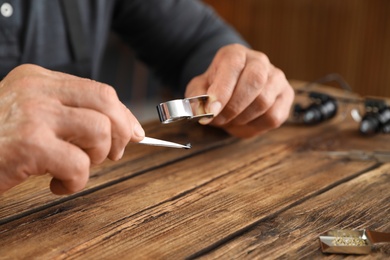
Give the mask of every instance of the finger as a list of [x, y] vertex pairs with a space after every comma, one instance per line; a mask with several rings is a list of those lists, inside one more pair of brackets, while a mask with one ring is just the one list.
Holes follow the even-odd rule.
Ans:
[[[38, 111], [38, 116], [34, 117], [24, 114], [16, 113], [21, 117], [19, 127], [15, 127], [14, 123], [6, 125], [3, 130], [6, 130], [7, 138], [2, 140], [2, 147], [7, 148], [8, 154], [2, 157], [6, 160], [0, 164], [0, 170], [7, 173], [8, 185], [13, 186], [32, 175], [41, 175], [49, 173], [60, 181], [62, 188], [53, 189], [55, 193], [71, 193], [79, 190], [83, 188], [88, 179], [89, 174], [90, 160], [87, 154], [78, 147], [68, 142], [58, 138], [52, 127], [54, 121], [49, 115], [49, 113], [43, 114]], [[46, 103], [41, 102], [46, 109], [52, 107]], [[49, 112], [58, 111], [56, 107]], [[46, 121], [41, 121], [42, 115]], [[56, 187], [60, 184], [56, 184]]]
[[69, 142], [79, 147], [88, 154], [90, 159], [93, 164], [98, 164], [105, 160], [111, 148], [111, 122], [107, 116], [94, 110], [82, 108], [77, 108], [62, 106], [61, 116], [55, 116], [55, 123], [52, 127], [59, 138]]
[[[31, 140], [22, 140], [20, 143], [23, 149], [11, 154], [17, 154], [17, 157], [13, 156], [7, 160], [8, 169], [4, 169], [5, 175], [1, 176], [0, 192], [3, 192], [19, 184], [32, 175], [42, 175], [49, 173], [53, 176], [54, 180], [51, 185], [51, 189], [54, 194], [67, 194], [76, 192], [84, 188], [88, 180], [90, 163], [89, 158], [82, 150], [71, 144], [56, 138], [53, 132], [48, 132], [42, 128], [38, 131], [29, 136]], [[43, 131], [44, 139], [40, 137]]]
[[285, 94], [278, 96], [274, 103], [268, 111], [261, 116], [250, 122], [244, 125], [234, 125], [230, 124], [225, 127], [226, 131], [235, 136], [242, 138], [247, 138], [262, 134], [267, 132], [272, 129], [276, 128], [283, 124], [288, 117], [292, 101], [294, 96], [289, 87]]
[[259, 117], [265, 113], [271, 106], [273, 106], [276, 100], [279, 95], [291, 95], [291, 92], [288, 91], [290, 87], [282, 71], [274, 67], [273, 72], [270, 73], [267, 81], [259, 94], [256, 96], [254, 101], [243, 111], [232, 120], [230, 124], [237, 125], [243, 125], [248, 123]]
[[[273, 87], [272, 86], [272, 76], [271, 72], [273, 67], [266, 56], [261, 54], [249, 55], [246, 65], [238, 81], [232, 96], [228, 103], [217, 118], [213, 122], [214, 125], [222, 125], [228, 123], [242, 113], [259, 95], [263, 95], [262, 91], [266, 85]], [[276, 91], [275, 89], [267, 92], [267, 97], [272, 98], [272, 91]], [[275, 99], [276, 95], [274, 95], [273, 99]]]
[[88, 155], [75, 145], [52, 136], [53, 137], [45, 138], [44, 144], [38, 142], [35, 151], [35, 158], [37, 167], [30, 167], [30, 175], [49, 173], [53, 178], [50, 187], [53, 193], [58, 195], [74, 193], [83, 189], [87, 182], [89, 177], [90, 161]]
[[63, 141], [62, 144], [58, 144], [63, 148], [61, 151], [57, 151], [57, 160], [53, 157], [48, 157], [47, 172], [51, 174], [53, 178], [50, 184], [50, 188], [53, 193], [60, 195], [74, 193], [79, 191], [83, 189], [88, 182], [89, 176], [90, 162], [88, 157], [83, 151], [69, 143]]
[[75, 84], [72, 84], [67, 80], [61, 91], [60, 98], [64, 105], [80, 107], [80, 106], [98, 111], [108, 116], [111, 122], [111, 130], [112, 146], [109, 154], [109, 158], [116, 160], [120, 158], [125, 147], [132, 137], [132, 129], [134, 129], [134, 125], [135, 117], [129, 115], [123, 105], [119, 100], [113, 88], [104, 84], [92, 81], [78, 81], [82, 86], [76, 86], [81, 88], [83, 92], [74, 99], [74, 94], [77, 90], [75, 89]]
[[206, 94], [207, 93], [208, 85], [208, 83], [205, 74], [202, 74], [202, 75], [195, 77], [190, 81], [186, 88], [185, 95], [183, 95], [187, 98], [193, 97]]
[[114, 89], [108, 85], [94, 81], [80, 78], [71, 77], [67, 80], [62, 79], [67, 75], [59, 74], [62, 76], [58, 76], [51, 80], [45, 81], [45, 84], [51, 89], [48, 93], [59, 100], [65, 105], [75, 107], [80, 107], [92, 109], [107, 115], [111, 122], [112, 138], [112, 146], [109, 154], [109, 158], [115, 160], [119, 159], [123, 153], [125, 147], [130, 140], [134, 141], [138, 141], [142, 140], [145, 134], [140, 124], [131, 112], [120, 102]]
[[206, 108], [206, 113], [213, 113], [216, 117], [219, 114], [229, 101], [233, 93], [238, 80], [246, 64], [246, 49], [243, 47], [239, 47], [235, 46], [235, 48], [222, 48], [217, 54], [206, 73], [208, 78], [209, 87], [207, 93], [210, 97]]
[[[187, 86], [185, 94], [185, 97], [188, 98], [194, 97], [207, 94], [207, 90], [209, 86], [206, 74], [203, 74], [194, 78], [193, 78]], [[212, 117], [201, 117], [198, 122], [205, 125], [210, 123], [213, 119]], [[206, 108], [207, 104], [205, 105], [202, 101], [202, 107], [200, 110], [202, 114], [205, 113], [210, 113], [210, 107]]]

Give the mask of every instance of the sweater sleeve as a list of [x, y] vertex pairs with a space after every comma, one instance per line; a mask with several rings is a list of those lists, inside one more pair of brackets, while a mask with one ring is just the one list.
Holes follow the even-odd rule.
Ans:
[[195, 0], [122, 0], [117, 2], [114, 12], [113, 29], [136, 52], [138, 58], [147, 64], [162, 82], [173, 87], [177, 90], [183, 91], [190, 80], [205, 71], [219, 48], [227, 44], [238, 43], [248, 45], [236, 31], [222, 20], [211, 8], [199, 1]]

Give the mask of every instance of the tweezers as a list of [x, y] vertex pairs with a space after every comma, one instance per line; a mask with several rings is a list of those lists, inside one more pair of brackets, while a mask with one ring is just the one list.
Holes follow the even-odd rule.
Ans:
[[174, 148], [180, 148], [189, 149], [191, 148], [191, 144], [189, 143], [185, 145], [180, 144], [172, 142], [162, 140], [148, 137], [146, 137], [141, 141], [138, 143], [148, 145], [165, 147]]
[[353, 160], [358, 160], [363, 161], [374, 160], [380, 163], [386, 163], [390, 162], [390, 151], [368, 151], [356, 150], [353, 150], [349, 151], [332, 151], [326, 152], [327, 155], [331, 157], [344, 157]]

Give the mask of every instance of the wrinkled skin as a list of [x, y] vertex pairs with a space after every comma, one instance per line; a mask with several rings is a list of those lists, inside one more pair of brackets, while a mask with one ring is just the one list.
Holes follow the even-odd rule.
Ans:
[[207, 124], [222, 128], [232, 135], [243, 138], [249, 138], [266, 132], [281, 125], [288, 117], [291, 105], [294, 98], [294, 92], [282, 71], [271, 64], [267, 56], [260, 52], [252, 50], [240, 45], [235, 44], [223, 47], [219, 50], [208, 69], [205, 73], [193, 79], [187, 87], [185, 97], [191, 97], [199, 95], [208, 94], [210, 98], [206, 106], [206, 113], [214, 113], [214, 118], [208, 119], [204, 118], [200, 120], [200, 123]]
[[41, 67], [33, 65], [21, 65], [9, 73], [0, 83], [0, 193], [5, 191], [27, 179], [31, 175], [38, 175], [49, 174], [53, 177], [50, 186], [53, 193], [58, 194], [67, 194], [76, 192], [84, 188], [88, 180], [91, 164], [99, 164], [108, 157], [113, 160], [117, 160], [122, 157], [126, 144], [130, 141], [136, 142], [143, 139], [144, 132], [138, 121], [126, 107], [121, 103], [112, 87], [104, 84], [62, 73], [47, 70]]
[[[50, 174], [52, 178], [50, 188], [54, 194], [67, 194], [77, 192], [84, 188], [88, 180], [91, 165], [98, 164], [107, 159], [118, 160], [122, 157], [125, 147], [129, 141], [136, 142], [141, 141], [145, 134], [140, 124], [132, 114], [119, 100], [113, 88], [98, 82], [62, 73], [51, 71], [35, 65], [21, 65], [9, 73], [0, 83], [0, 194], [22, 182], [32, 175]], [[209, 124], [223, 129], [236, 137], [247, 138], [261, 134], [279, 126], [287, 119], [294, 96], [294, 92], [282, 71], [271, 64], [267, 55], [233, 43], [220, 49], [205, 73], [194, 78], [187, 86], [186, 97], [208, 94], [210, 97], [206, 106], [206, 112], [215, 114], [215, 118], [199, 120], [201, 124]]]

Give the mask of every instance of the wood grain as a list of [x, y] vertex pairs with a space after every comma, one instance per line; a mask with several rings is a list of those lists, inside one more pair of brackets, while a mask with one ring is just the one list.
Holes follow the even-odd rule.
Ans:
[[[302, 204], [291, 208], [276, 216], [263, 220], [247, 231], [244, 235], [236, 236], [222, 246], [204, 254], [200, 259], [223, 259], [230, 258], [247, 259], [262, 258], [317, 259], [324, 256], [319, 247], [319, 235], [331, 229], [368, 229], [379, 230], [383, 232], [390, 232], [390, 215], [388, 185], [390, 180], [390, 164], [386, 164], [362, 175], [355, 179], [342, 183], [338, 186], [308, 200]], [[379, 244], [374, 246], [371, 255], [358, 257], [360, 259], [387, 259], [390, 254], [390, 246], [386, 244]], [[340, 255], [327, 255], [326, 259], [340, 259]], [[356, 259], [351, 256], [346, 258]], [[276, 238], [273, 234], [277, 234]]]
[[[34, 178], [1, 196], [0, 211], [0, 259], [114, 259], [126, 258], [143, 259], [165, 259], [198, 258], [211, 259], [316, 258], [324, 256], [320, 251], [317, 239], [319, 234], [333, 228], [358, 228], [365, 227], [386, 231], [390, 230], [389, 213], [390, 193], [387, 187], [390, 177], [390, 164], [380, 164], [373, 161], [354, 161], [344, 158], [331, 158], [325, 152], [337, 150], [389, 150], [390, 140], [387, 135], [381, 134], [368, 138], [358, 134], [357, 124], [349, 117], [343, 120], [335, 119], [330, 122], [311, 127], [287, 123], [280, 128], [255, 138], [244, 140], [235, 139], [214, 128], [204, 127], [194, 123], [175, 124], [162, 127], [156, 122], [145, 126], [148, 136], [184, 143], [191, 139], [194, 148], [190, 150], [178, 150], [130, 144], [123, 159], [117, 162], [108, 161], [92, 170], [90, 182], [85, 190], [74, 195], [59, 197], [50, 194], [47, 187], [48, 178]], [[371, 256], [386, 257], [390, 256], [390, 247], [375, 247]]]
[[[269, 218], [339, 184], [357, 176], [377, 165], [372, 162], [351, 162], [343, 159], [335, 160], [307, 149], [314, 135], [324, 132], [323, 143], [336, 138], [337, 132], [328, 131], [328, 127], [305, 130], [307, 135], [299, 134], [288, 140], [278, 140], [278, 136], [283, 135], [284, 131], [275, 131], [259, 138], [231, 143], [158, 168], [72, 199], [7, 223], [1, 226], [0, 240], [8, 242], [0, 245], [0, 251], [6, 250], [10, 257], [68, 258], [95, 257], [111, 258], [131, 256], [137, 258], [182, 258], [195, 256], [226, 241], [262, 220]], [[126, 171], [126, 165], [112, 171]]]
[[[160, 123], [154, 122], [146, 125], [145, 128], [146, 133], [153, 137], [180, 143], [187, 143], [190, 139], [194, 148], [187, 150], [181, 150], [158, 147], [146, 146], [135, 144], [129, 144], [122, 159], [118, 162], [106, 161], [102, 164], [91, 169], [91, 176], [86, 188], [79, 193], [69, 196], [57, 196], [52, 194], [49, 189], [50, 176], [45, 176], [33, 177], [25, 182], [5, 193], [0, 195], [1, 200], [0, 211], [0, 224], [19, 216], [65, 201], [86, 193], [92, 192], [102, 186], [107, 186], [139, 174], [149, 169], [156, 168], [174, 161], [184, 159], [190, 156], [209, 149], [234, 141], [234, 140], [225, 133], [220, 130], [209, 127], [200, 127], [194, 122], [186, 122], [163, 126], [162, 128]], [[195, 131], [187, 131], [193, 129]]]

